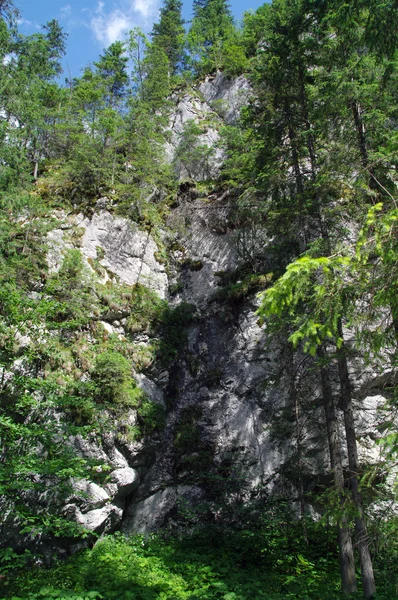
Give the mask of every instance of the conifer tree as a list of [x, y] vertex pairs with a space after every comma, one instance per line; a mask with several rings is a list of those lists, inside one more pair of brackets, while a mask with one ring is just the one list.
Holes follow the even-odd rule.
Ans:
[[127, 69], [128, 58], [125, 54], [125, 48], [123, 42], [117, 41], [108, 47], [100, 57], [98, 61], [94, 63], [98, 74], [103, 81], [107, 91], [107, 101], [109, 105], [114, 106], [118, 104], [125, 94], [128, 81]]
[[154, 24], [152, 32], [152, 40], [154, 45], [161, 49], [168, 58], [171, 74], [174, 75], [181, 69], [184, 58], [185, 30], [181, 12], [182, 8], [182, 0], [165, 0], [164, 5], [160, 12], [160, 22]]
[[222, 66], [222, 60], [224, 45], [226, 41], [232, 38], [235, 32], [233, 17], [227, 0], [201, 0], [194, 4], [194, 15], [188, 37], [191, 50], [199, 63], [199, 71], [203, 73], [209, 72]]
[[[253, 111], [254, 127], [266, 142], [259, 144], [257, 185], [261, 187], [268, 201], [269, 230], [280, 234], [279, 225], [283, 224], [286, 235], [297, 239], [301, 253], [316, 241], [318, 251], [331, 255], [337, 227], [329, 207], [331, 201], [337, 201], [340, 187], [338, 183], [332, 184], [337, 175], [323, 159], [330, 142], [329, 136], [336, 135], [329, 128], [327, 110], [320, 111], [315, 100], [318, 96], [314, 73], [319, 72], [327, 61], [326, 55], [320, 55], [316, 41], [320, 37], [319, 21], [304, 0], [275, 0], [267, 16], [266, 27], [266, 45], [259, 54], [255, 66], [255, 75], [259, 100]], [[302, 295], [303, 306], [296, 301], [295, 309], [291, 312], [293, 328], [297, 329], [297, 321], [301, 318], [308, 332], [314, 328], [319, 363], [321, 386], [329, 441], [331, 466], [335, 476], [335, 487], [340, 499], [342, 515], [338, 530], [343, 590], [348, 594], [356, 590], [352, 543], [350, 539], [349, 520], [344, 512], [344, 478], [336, 429], [337, 425], [336, 406], [330, 382], [330, 357], [324, 338], [334, 336], [329, 332], [339, 327], [342, 332], [340, 306], [333, 311], [337, 325], [332, 324], [328, 315], [320, 310], [318, 320], [314, 322], [314, 311], [307, 313], [309, 298]], [[372, 566], [357, 479], [358, 469], [354, 424], [346, 354], [342, 350], [337, 358], [351, 477], [352, 499], [358, 514], [355, 520], [362, 575], [366, 598], [372, 598], [375, 591]], [[358, 139], [359, 158], [364, 168], [368, 165], [367, 148], [361, 117], [356, 97], [354, 107], [348, 95], [341, 113], [349, 119], [354, 113], [353, 139]], [[280, 291], [297, 269], [300, 273], [300, 283], [298, 294], [303, 294], [304, 271], [310, 267], [310, 263], [297, 261], [288, 267], [287, 275], [278, 280], [273, 289]], [[355, 39], [355, 29], [352, 24], [347, 30], [347, 36], [337, 36], [337, 43], [344, 47], [345, 60], [351, 56], [350, 40]], [[352, 82], [353, 68], [343, 90], [349, 92], [359, 87]], [[336, 329], [335, 344], [344, 344], [343, 336]], [[335, 22], [343, 30], [345, 26], [339, 15]], [[300, 333], [291, 337], [297, 344], [300, 339]], [[338, 101], [345, 95], [334, 90]], [[347, 73], [339, 74], [339, 86]], [[296, 231], [291, 217], [298, 220]], [[275, 303], [271, 311], [278, 311]], [[334, 22], [330, 14], [328, 23]]]

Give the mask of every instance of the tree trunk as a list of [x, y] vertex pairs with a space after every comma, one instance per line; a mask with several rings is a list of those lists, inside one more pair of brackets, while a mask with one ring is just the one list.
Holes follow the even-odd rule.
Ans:
[[[341, 394], [341, 405], [344, 415], [345, 430], [350, 476], [349, 480], [352, 497], [356, 512], [355, 523], [356, 539], [360, 560], [362, 581], [365, 599], [370, 600], [375, 596], [376, 590], [372, 561], [369, 549], [367, 529], [364, 517], [363, 504], [358, 482], [359, 464], [356, 439], [356, 435], [352, 404], [352, 393], [344, 344], [338, 355], [338, 364]], [[343, 339], [343, 332], [341, 320], [338, 325], [340, 338]]]
[[34, 168], [33, 179], [36, 181], [38, 177], [39, 160], [36, 156], [35, 161]]
[[299, 201], [299, 215], [304, 215], [304, 224], [299, 223], [299, 226], [304, 235], [304, 249], [306, 248], [310, 240], [308, 229], [307, 219], [303, 204], [304, 196], [304, 183], [299, 161], [299, 157], [297, 149], [297, 137], [292, 121], [289, 107], [285, 105], [285, 110], [288, 127], [288, 134], [292, 156], [292, 163], [294, 174], [297, 194]]
[[338, 525], [338, 540], [340, 560], [340, 568], [343, 593], [348, 595], [354, 593], [357, 589], [353, 548], [349, 526], [347, 518], [344, 513], [345, 498], [344, 497], [344, 478], [340, 448], [338, 436], [338, 426], [332, 389], [328, 370], [326, 366], [322, 364], [326, 357], [326, 353], [321, 346], [318, 350], [318, 356], [321, 361], [321, 366], [320, 368], [323, 402], [325, 414], [330, 457], [331, 466], [334, 477], [334, 484], [339, 498], [339, 502], [341, 509], [341, 515]]
[[368, 146], [366, 138], [366, 132], [361, 113], [361, 109], [359, 104], [356, 100], [352, 100], [350, 105], [352, 112], [356, 130], [357, 134], [358, 144], [362, 164], [364, 168], [368, 171], [369, 175], [369, 188], [374, 191], [377, 187], [376, 179], [375, 179], [373, 171], [369, 163]]
[[308, 546], [308, 535], [305, 517], [305, 501], [304, 492], [303, 469], [303, 439], [302, 430], [302, 409], [299, 395], [297, 391], [296, 384], [294, 357], [294, 351], [289, 343], [286, 348], [286, 370], [289, 380], [289, 397], [292, 399], [294, 406], [296, 433], [297, 469], [297, 481], [299, 497], [300, 517], [302, 525], [303, 536], [306, 543]]

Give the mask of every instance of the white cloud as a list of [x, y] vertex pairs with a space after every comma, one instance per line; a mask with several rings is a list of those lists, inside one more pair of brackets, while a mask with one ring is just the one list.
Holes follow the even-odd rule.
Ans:
[[70, 4], [68, 4], [60, 8], [61, 15], [64, 17], [67, 17], [71, 15], [72, 9]]
[[91, 18], [90, 27], [96, 39], [103, 45], [107, 46], [114, 42], [123, 38], [125, 33], [137, 25], [148, 29], [157, 15], [159, 8], [159, 0], [130, 0], [126, 3], [121, 0], [118, 5], [110, 11], [106, 10], [105, 1], [99, 0], [95, 12]]
[[28, 20], [24, 18], [18, 18], [17, 20], [17, 24], [20, 26], [25, 26], [23, 27], [30, 28], [41, 29], [41, 26], [37, 23], [33, 21]]
[[20, 25], [32, 26], [33, 24], [33, 22], [23, 18], [18, 18], [17, 20], [17, 24]]
[[133, 0], [133, 10], [140, 14], [145, 18], [152, 16], [156, 16], [159, 8], [159, 4], [158, 0]]
[[133, 25], [131, 20], [128, 15], [124, 14], [121, 10], [116, 9], [109, 14], [104, 13], [102, 7], [102, 3], [99, 3], [99, 8], [91, 20], [91, 28], [97, 40], [107, 46], [117, 40], [122, 38], [124, 33], [126, 33]]

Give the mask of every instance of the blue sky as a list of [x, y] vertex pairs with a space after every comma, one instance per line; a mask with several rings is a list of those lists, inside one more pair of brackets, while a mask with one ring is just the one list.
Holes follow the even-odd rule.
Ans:
[[[153, 22], [157, 19], [162, 0], [15, 0], [15, 5], [22, 11], [19, 26], [20, 31], [27, 35], [39, 31], [41, 25], [50, 20], [56, 18], [68, 34], [67, 53], [65, 61], [64, 75], [78, 76], [82, 68], [87, 64], [97, 59], [103, 48], [117, 39], [124, 39], [125, 33], [137, 25], [145, 31], [150, 32]], [[235, 15], [238, 20], [245, 11], [258, 8], [265, 0], [233, 0], [229, 2]], [[184, 0], [184, 18], [189, 21], [192, 11], [192, 0]]]

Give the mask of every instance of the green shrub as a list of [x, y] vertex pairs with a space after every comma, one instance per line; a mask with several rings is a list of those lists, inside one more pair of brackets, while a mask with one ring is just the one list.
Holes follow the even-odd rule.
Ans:
[[163, 428], [165, 423], [165, 411], [162, 406], [146, 398], [143, 398], [137, 410], [138, 421], [143, 435], [146, 435]]
[[92, 378], [96, 386], [96, 395], [98, 400], [118, 405], [137, 407], [143, 391], [136, 387], [135, 381], [131, 374], [131, 366], [129, 362], [121, 353], [109, 350], [97, 356], [92, 374]]

